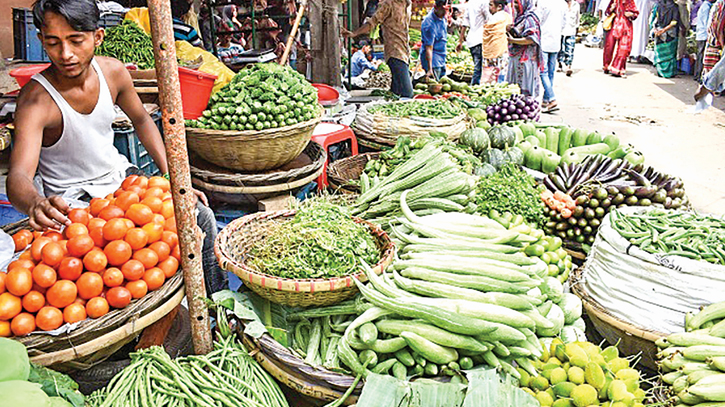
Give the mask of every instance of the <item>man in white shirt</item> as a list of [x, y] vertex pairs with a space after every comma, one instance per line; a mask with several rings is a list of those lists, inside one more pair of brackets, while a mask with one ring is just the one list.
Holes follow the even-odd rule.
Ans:
[[566, 22], [567, 4], [565, 0], [540, 0], [537, 12], [538, 17], [539, 15], [541, 30], [541, 46], [544, 56], [544, 68], [541, 73], [541, 77], [544, 90], [544, 95], [542, 105], [542, 111], [546, 114], [558, 109], [553, 87], [554, 73], [555, 73], [558, 54], [561, 49], [561, 38]]
[[490, 16], [489, 5], [489, 0], [469, 0], [467, 4], [466, 14], [463, 20], [463, 24], [460, 35], [457, 50], [459, 53], [465, 40], [465, 43], [472, 55], [474, 63], [474, 71], [471, 83], [473, 85], [480, 84], [482, 69], [482, 50], [483, 28]]

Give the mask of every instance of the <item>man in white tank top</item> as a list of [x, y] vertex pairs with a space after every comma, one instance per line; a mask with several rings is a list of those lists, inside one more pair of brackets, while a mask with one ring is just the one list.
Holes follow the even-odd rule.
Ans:
[[[104, 30], [98, 27], [99, 13], [95, 0], [37, 0], [33, 8], [35, 26], [40, 29], [39, 37], [51, 61], [50, 67], [34, 77], [20, 92], [14, 124], [16, 128], [7, 185], [8, 196], [14, 207], [28, 215], [34, 229], [59, 228], [70, 223], [66, 215], [70, 209], [63, 198], [102, 197], [116, 190], [128, 172], [136, 169], [113, 146], [114, 135], [111, 125], [115, 117], [114, 105], [118, 105], [131, 120], [140, 140], [163, 174], [168, 168], [163, 141], [155, 124], [144, 108], [133, 86], [132, 80], [123, 63], [113, 58], [94, 57], [95, 48], [103, 42]], [[197, 222], [206, 234], [203, 257], [208, 291], [213, 292], [225, 285], [225, 274], [219, 270], [213, 251], [213, 241], [216, 235], [216, 222], [203, 193], [194, 191], [204, 204], [198, 204], [199, 214]], [[37, 171], [42, 180], [44, 195], [39, 194], [33, 181]]]

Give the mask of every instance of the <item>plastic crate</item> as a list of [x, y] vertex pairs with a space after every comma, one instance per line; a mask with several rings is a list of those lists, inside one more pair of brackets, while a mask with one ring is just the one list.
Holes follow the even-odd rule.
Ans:
[[28, 217], [24, 214], [14, 209], [8, 200], [7, 196], [3, 194], [0, 194], [0, 226], [2, 226], [19, 221]]
[[37, 36], [38, 31], [33, 22], [32, 10], [23, 8], [13, 8], [13, 23], [14, 45], [14, 58], [29, 61], [50, 61], [42, 46], [41, 42]]
[[[154, 163], [152, 158], [138, 138], [134, 128], [128, 129], [114, 129], [114, 145], [120, 153], [127, 157], [129, 161], [143, 171], [148, 175], [159, 175], [160, 171]], [[161, 117], [161, 113], [157, 113], [152, 116], [157, 126], [160, 126]]]
[[124, 15], [118, 14], [111, 12], [103, 13], [100, 17], [98, 24], [99, 27], [106, 28], [110, 28], [115, 26], [120, 25], [124, 18]]

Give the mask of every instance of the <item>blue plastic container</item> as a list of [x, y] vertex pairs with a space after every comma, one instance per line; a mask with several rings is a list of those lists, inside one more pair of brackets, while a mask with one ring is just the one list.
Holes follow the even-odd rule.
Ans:
[[3, 194], [0, 194], [0, 226], [4, 226], [11, 223], [17, 222], [23, 219], [27, 218], [27, 216], [19, 211], [15, 210], [9, 202], [7, 196]]
[[[134, 128], [128, 129], [114, 129], [114, 145], [119, 151], [122, 154], [128, 158], [130, 162], [142, 170], [148, 175], [159, 175], [160, 171], [154, 163], [152, 158], [138, 138]], [[161, 115], [160, 112], [153, 115], [152, 117], [161, 132]]]
[[38, 31], [34, 25], [32, 13], [31, 9], [19, 8], [12, 8], [13, 18], [14, 52], [14, 58], [27, 61], [50, 61], [42, 46], [41, 41], [37, 38]]

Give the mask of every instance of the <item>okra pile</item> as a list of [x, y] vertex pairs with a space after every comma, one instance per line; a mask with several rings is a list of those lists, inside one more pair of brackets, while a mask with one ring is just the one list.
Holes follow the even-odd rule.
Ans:
[[711, 263], [725, 265], [725, 221], [715, 217], [688, 212], [653, 209], [647, 212], [632, 214], [627, 214], [616, 211], [612, 211], [612, 228], [634, 245], [650, 253], [654, 253], [680, 256], [692, 259], [707, 261]]
[[207, 129], [241, 131], [260, 130], [290, 126], [316, 118], [320, 113], [317, 90], [300, 74], [288, 66], [284, 66], [274, 63], [263, 63], [246, 67], [236, 74], [232, 81], [211, 97], [207, 108], [197, 120], [186, 120], [186, 126]]
[[142, 70], [151, 69], [155, 68], [155, 62], [151, 37], [147, 34], [134, 22], [125, 18], [122, 23], [116, 26], [107, 29], [102, 44], [95, 49], [95, 54], [101, 56], [113, 57], [127, 64], [136, 64], [138, 68]]
[[660, 350], [657, 356], [662, 381], [669, 386], [672, 405], [719, 406], [725, 399], [725, 319], [725, 301], [708, 305], [695, 315], [688, 313], [685, 323], [686, 332], [672, 334], [655, 342]]

